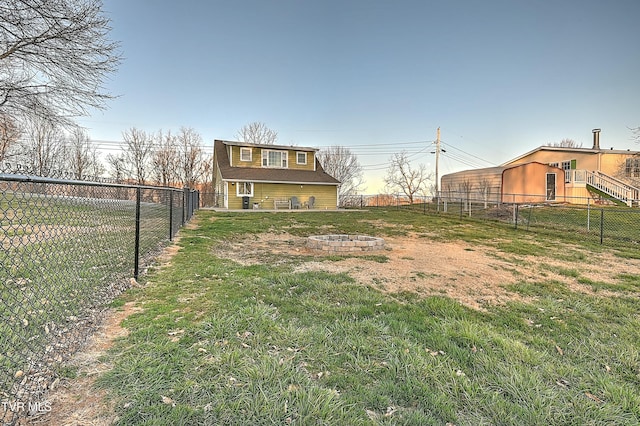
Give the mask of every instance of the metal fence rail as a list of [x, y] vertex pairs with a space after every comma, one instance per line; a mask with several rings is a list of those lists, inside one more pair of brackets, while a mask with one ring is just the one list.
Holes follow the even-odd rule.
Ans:
[[50, 410], [44, 398], [55, 377], [55, 369], [82, 345], [114, 297], [130, 286], [151, 258], [190, 218], [198, 206], [198, 192], [188, 190], [42, 178], [20, 175], [0, 174], [0, 328], [0, 420], [2, 424], [14, 424], [20, 417]]

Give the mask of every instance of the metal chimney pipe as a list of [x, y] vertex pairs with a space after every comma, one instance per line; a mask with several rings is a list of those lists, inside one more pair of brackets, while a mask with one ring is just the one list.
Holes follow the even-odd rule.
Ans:
[[592, 130], [593, 134], [593, 148], [591, 149], [598, 150], [600, 149], [599, 139], [599, 136], [601, 129], [597, 128]]

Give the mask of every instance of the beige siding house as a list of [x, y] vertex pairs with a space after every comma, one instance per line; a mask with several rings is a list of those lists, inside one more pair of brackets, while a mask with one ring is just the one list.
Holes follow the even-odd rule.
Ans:
[[441, 182], [443, 196], [455, 194], [459, 198], [461, 193], [470, 193], [476, 200], [479, 194], [485, 194], [484, 189], [489, 187], [488, 196], [490, 202], [519, 202], [552, 201], [582, 204], [598, 201], [603, 198], [611, 198], [631, 206], [640, 198], [639, 190], [634, 186], [634, 182], [640, 174], [639, 152], [608, 149], [601, 149], [599, 142], [599, 129], [594, 129], [594, 143], [592, 148], [577, 148], [542, 146], [524, 154], [498, 167], [470, 170], [444, 175]]
[[297, 209], [301, 208], [326, 209], [336, 209], [338, 205], [338, 187], [340, 182], [325, 172], [316, 157], [317, 148], [276, 145], [259, 145], [240, 142], [216, 140], [214, 144], [214, 181], [219, 207], [231, 209]]

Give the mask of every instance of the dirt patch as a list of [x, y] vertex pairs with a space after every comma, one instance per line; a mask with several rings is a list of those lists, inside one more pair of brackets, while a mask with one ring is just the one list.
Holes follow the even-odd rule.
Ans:
[[128, 330], [121, 326], [122, 321], [132, 314], [142, 310], [131, 302], [126, 304], [119, 310], [115, 310], [108, 314], [104, 322], [93, 335], [88, 345], [83, 351], [76, 354], [66, 366], [77, 370], [78, 377], [73, 379], [56, 379], [57, 383], [51, 389], [47, 398], [51, 411], [40, 416], [24, 419], [25, 423], [20, 424], [41, 425], [87, 425], [100, 426], [113, 424], [117, 419], [113, 412], [113, 407], [106, 398], [105, 392], [95, 389], [94, 385], [97, 377], [102, 373], [110, 369], [111, 365], [100, 360], [117, 338], [128, 336]]
[[507, 291], [504, 286], [516, 282], [507, 263], [491, 257], [464, 243], [446, 243], [434, 242], [419, 238], [385, 238], [388, 249], [384, 254], [390, 259], [385, 263], [359, 258], [350, 258], [336, 262], [308, 262], [297, 268], [301, 271], [313, 270], [338, 271], [345, 272], [359, 282], [389, 293], [410, 292], [423, 296], [440, 295], [451, 297], [472, 308], [481, 309], [488, 304], [502, 303], [507, 300], [523, 300], [520, 295]]
[[[595, 294], [590, 286], [579, 283], [577, 278], [561, 271], [579, 270], [579, 276], [601, 282], [615, 283], [621, 260], [611, 255], [598, 255], [597, 259], [572, 264], [544, 257], [525, 256], [515, 257], [516, 263], [505, 259], [515, 256], [505, 254], [496, 249], [458, 241], [450, 242], [433, 241], [428, 235], [413, 233], [400, 237], [385, 237], [387, 249], [381, 253], [389, 261], [365, 255], [357, 256], [350, 254], [342, 260], [336, 260], [334, 255], [328, 261], [325, 254], [306, 248], [306, 239], [286, 233], [263, 233], [221, 244], [215, 248], [215, 255], [233, 260], [244, 265], [269, 263], [274, 264], [295, 262], [295, 272], [320, 271], [346, 273], [358, 282], [389, 293], [410, 292], [421, 296], [442, 295], [452, 298], [471, 308], [483, 310], [490, 305], [501, 305], [511, 301], [526, 301], [531, 300], [507, 288], [517, 282], [538, 282], [548, 280], [563, 282], [573, 291]], [[640, 261], [624, 260], [625, 273], [640, 274]], [[596, 294], [604, 297], [616, 294], [599, 290]]]

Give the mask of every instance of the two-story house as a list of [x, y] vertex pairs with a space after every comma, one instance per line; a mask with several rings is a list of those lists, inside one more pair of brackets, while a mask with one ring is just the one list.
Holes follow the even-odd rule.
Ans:
[[218, 206], [230, 209], [294, 209], [298, 208], [329, 209], [336, 209], [338, 204], [338, 191], [339, 181], [325, 172], [316, 157], [317, 149], [308, 147], [275, 145], [253, 144], [241, 142], [214, 140], [214, 183], [218, 201]]

